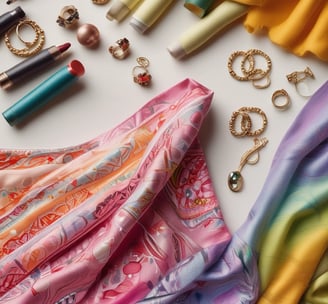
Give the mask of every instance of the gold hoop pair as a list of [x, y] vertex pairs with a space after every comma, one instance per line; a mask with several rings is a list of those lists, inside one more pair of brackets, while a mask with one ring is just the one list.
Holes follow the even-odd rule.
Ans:
[[[253, 136], [258, 136], [263, 133], [267, 125], [268, 121], [267, 122], [267, 117], [264, 111], [257, 107], [242, 107], [236, 111], [233, 112], [229, 122], [229, 129], [231, 134], [236, 137]], [[252, 122], [250, 115], [251, 113], [255, 113], [260, 115], [262, 120], [262, 127], [255, 130], [252, 130], [253, 123]], [[241, 117], [240, 124], [240, 128], [238, 131], [236, 128], [236, 122], [238, 117]]]
[[[5, 34], [5, 43], [10, 52], [18, 56], [23, 57], [28, 57], [33, 55], [37, 53], [41, 50], [44, 45], [45, 41], [45, 33], [37, 23], [29, 19], [23, 19], [18, 24], [10, 29]], [[35, 33], [35, 38], [31, 41], [25, 41], [22, 36], [21, 29], [26, 26], [32, 28]], [[19, 49], [15, 48], [12, 44], [10, 38], [12, 32], [14, 28], [18, 38], [25, 46], [25, 48]]]
[[[258, 89], [263, 89], [268, 87], [271, 83], [270, 74], [272, 67], [272, 62], [270, 57], [264, 52], [258, 49], [251, 49], [247, 51], [236, 51], [231, 54], [228, 60], [228, 69], [231, 76], [235, 79], [239, 81], [251, 81], [253, 86]], [[240, 68], [242, 73], [242, 76], [239, 75], [234, 71], [233, 66], [235, 59], [240, 56], [242, 57], [241, 64]], [[264, 58], [266, 62], [266, 69], [257, 68], [255, 58], [256, 54]], [[263, 84], [258, 83], [263, 79], [266, 79], [266, 82]]]

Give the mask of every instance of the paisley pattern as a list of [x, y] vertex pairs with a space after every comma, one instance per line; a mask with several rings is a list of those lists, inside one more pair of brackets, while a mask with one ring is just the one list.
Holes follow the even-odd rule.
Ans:
[[0, 303], [12, 304], [117, 303], [151, 303], [290, 304], [327, 304], [328, 292], [328, 187], [328, 82], [323, 85], [307, 104], [291, 126], [278, 148], [265, 184], [245, 223], [232, 236], [225, 224], [197, 135], [210, 106], [213, 92], [192, 79], [186, 79], [151, 100], [135, 114], [115, 128], [81, 145], [58, 150], [0, 150]]
[[197, 135], [211, 103], [213, 92], [193, 80], [186, 79], [151, 100], [140, 110], [117, 127], [84, 144], [63, 149], [45, 150], [0, 150], [0, 303], [134, 303], [144, 298], [158, 282], [180, 263], [184, 264], [195, 255], [199, 254], [207, 247], [214, 245], [222, 250], [231, 237], [223, 219], [209, 176], [203, 152], [197, 139]]

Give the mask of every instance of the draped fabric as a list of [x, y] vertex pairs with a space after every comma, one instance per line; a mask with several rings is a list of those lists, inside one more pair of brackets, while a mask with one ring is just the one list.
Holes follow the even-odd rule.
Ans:
[[[198, 132], [210, 106], [213, 92], [193, 80], [186, 79], [151, 100], [132, 116], [115, 128], [83, 144], [67, 148], [46, 150], [0, 150], [0, 303], [33, 303], [48, 304], [58, 303], [134, 303], [144, 297], [166, 274], [180, 263], [184, 264], [199, 255], [200, 263], [207, 264], [209, 259], [203, 249], [215, 245], [217, 255], [221, 254], [231, 237], [223, 219], [207, 168], [204, 155], [197, 138]], [[192, 277], [198, 275], [196, 269], [192, 269]]]
[[251, 33], [267, 33], [269, 37], [274, 43], [299, 56], [303, 56], [313, 54], [319, 59], [324, 61], [328, 61], [328, 0], [237, 0], [233, 1], [241, 3], [251, 6], [247, 15], [244, 24], [246, 29]]
[[[236, 303], [283, 304], [326, 304], [328, 300], [328, 81], [315, 94], [302, 110], [280, 143], [265, 183], [246, 221], [236, 232], [222, 255], [215, 255], [212, 265], [178, 295], [176, 303], [219, 303], [229, 304]], [[165, 285], [166, 278], [150, 293], [149, 298], [169, 299], [176, 290]], [[182, 275], [178, 277], [180, 285], [185, 279]], [[162, 303], [171, 301], [147, 301], [151, 303]], [[190, 268], [196, 267], [196, 260]]]
[[83, 144], [63, 149], [45, 150], [0, 150], [0, 201], [1, 205], [0, 235], [0, 303], [12, 304], [27, 303], [57, 304], [70, 303], [154, 303], [287, 304], [327, 304], [328, 294], [328, 81], [313, 95], [292, 124], [278, 147], [264, 185], [244, 224], [231, 236], [225, 223], [197, 135], [210, 106], [213, 92], [195, 81], [187, 78], [151, 100], [132, 116], [115, 128]]

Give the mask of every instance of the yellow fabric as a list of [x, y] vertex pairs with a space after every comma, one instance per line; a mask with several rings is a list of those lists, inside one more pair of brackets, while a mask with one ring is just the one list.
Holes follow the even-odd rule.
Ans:
[[266, 30], [269, 37], [274, 43], [279, 45], [285, 49], [299, 56], [304, 56], [312, 53], [320, 59], [328, 62], [328, 0], [235, 0], [235, 2], [250, 5], [250, 9], [246, 17], [244, 25], [247, 30], [251, 33], [258, 33]]

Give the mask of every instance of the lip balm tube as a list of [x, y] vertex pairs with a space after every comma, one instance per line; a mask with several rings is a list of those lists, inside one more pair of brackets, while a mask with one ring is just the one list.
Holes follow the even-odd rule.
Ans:
[[138, 31], [138, 32], [143, 33], [153, 25], [162, 14], [166, 11], [173, 1], [174, 0], [145, 0], [138, 8], [132, 17], [130, 21], [130, 25]]
[[12, 10], [7, 12], [0, 16], [0, 36], [1, 36], [5, 33], [14, 25], [20, 21], [20, 19], [24, 18], [25, 17], [25, 13], [20, 6], [19, 6]]
[[214, 2], [214, 0], [186, 0], [184, 4], [185, 9], [186, 8], [197, 16], [202, 18], [207, 12], [207, 11]]
[[11, 126], [18, 124], [31, 114], [41, 108], [45, 105], [54, 97], [74, 83], [79, 77], [83, 75], [85, 71], [84, 67], [80, 61], [76, 60], [72, 60], [68, 65], [63, 67], [56, 72], [51, 76], [40, 84], [26, 95], [2, 113], [4, 117]]
[[122, 21], [132, 10], [140, 1], [141, 0], [116, 0], [111, 6], [106, 15], [107, 19], [112, 20]]
[[180, 59], [186, 56], [194, 51], [200, 47], [221, 30], [229, 25], [234, 21], [246, 14], [249, 6], [230, 1], [224, 1], [214, 9], [201, 19], [184, 33], [180, 37], [177, 41], [173, 43], [167, 48], [170, 54], [174, 57]]

